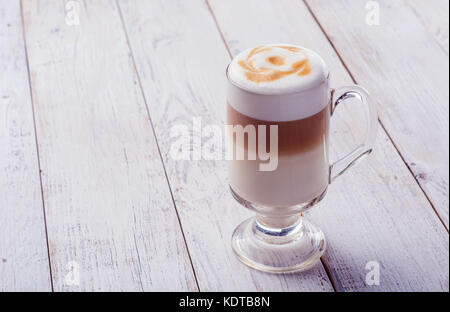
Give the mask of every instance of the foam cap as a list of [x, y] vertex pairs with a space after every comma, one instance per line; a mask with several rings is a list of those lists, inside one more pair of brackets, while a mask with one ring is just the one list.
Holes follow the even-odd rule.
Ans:
[[323, 60], [318, 54], [311, 50], [299, 46], [284, 44], [270, 44], [268, 45], [262, 45], [245, 50], [235, 57], [228, 68], [228, 76], [231, 81], [238, 86], [248, 91], [263, 94], [281, 94], [298, 92], [312, 88], [323, 82], [328, 77], [328, 71]]

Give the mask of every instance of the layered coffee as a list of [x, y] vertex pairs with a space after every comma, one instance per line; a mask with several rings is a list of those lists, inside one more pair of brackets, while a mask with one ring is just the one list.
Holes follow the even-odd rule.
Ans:
[[[328, 72], [322, 59], [314, 52], [297, 46], [287, 45], [264, 45], [242, 52], [233, 60], [228, 69], [229, 86], [228, 84], [227, 124], [234, 126], [264, 126], [265, 143], [264, 148], [273, 146], [269, 132], [269, 126], [277, 126], [277, 165], [274, 170], [266, 171], [260, 170], [260, 165], [266, 161], [260, 159], [252, 160], [246, 158], [242, 160], [232, 159], [229, 165], [230, 186], [237, 195], [252, 203], [270, 207], [286, 207], [305, 203], [321, 195], [329, 184], [328, 144], [330, 109], [329, 103]], [[259, 145], [254, 146], [249, 143], [249, 139], [239, 141], [233, 136], [233, 150], [246, 150], [246, 155], [258, 153]], [[257, 130], [256, 135], [256, 143], [262, 134]]]
[[[227, 70], [227, 141], [226, 158], [229, 162], [229, 183], [232, 195], [240, 205], [255, 212], [256, 216], [243, 221], [234, 231], [232, 237], [232, 248], [240, 261], [255, 269], [272, 273], [289, 273], [307, 270], [320, 261], [326, 246], [324, 234], [318, 227], [308, 221], [302, 213], [319, 202], [324, 197], [327, 186], [363, 156], [372, 151], [378, 122], [376, 108], [367, 91], [359, 86], [346, 86], [330, 90], [327, 67], [321, 57], [313, 51], [297, 46], [283, 44], [260, 45], [240, 53], [230, 64]], [[328, 158], [329, 124], [332, 111], [351, 99], [357, 100], [367, 108], [367, 132], [363, 143], [346, 156], [330, 165]]]

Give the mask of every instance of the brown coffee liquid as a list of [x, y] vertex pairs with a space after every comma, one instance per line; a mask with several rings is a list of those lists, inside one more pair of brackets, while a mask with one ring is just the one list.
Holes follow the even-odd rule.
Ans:
[[[278, 152], [280, 156], [301, 153], [311, 150], [319, 144], [323, 144], [323, 137], [329, 132], [329, 124], [330, 108], [328, 105], [322, 110], [316, 114], [306, 118], [297, 120], [281, 122], [275, 121], [266, 121], [252, 118], [237, 111], [229, 103], [227, 106], [227, 120], [229, 125], [241, 125], [244, 127], [251, 124], [257, 128], [260, 125], [266, 125], [266, 147], [270, 147], [269, 125], [278, 125]], [[248, 150], [248, 141], [244, 140], [244, 148]], [[236, 138], [234, 137], [234, 144], [236, 144]], [[258, 131], [257, 136], [256, 142], [258, 142]]]

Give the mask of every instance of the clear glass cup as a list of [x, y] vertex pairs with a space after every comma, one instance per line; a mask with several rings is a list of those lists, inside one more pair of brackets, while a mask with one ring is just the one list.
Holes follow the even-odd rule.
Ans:
[[[357, 85], [333, 89], [329, 89], [329, 77], [313, 88], [297, 93], [271, 95], [259, 94], [244, 90], [229, 79], [227, 67], [227, 104], [228, 108], [227, 125], [240, 124], [244, 127], [249, 122], [238, 118], [230, 103], [240, 102], [240, 107], [261, 102], [268, 103], [272, 101], [281, 106], [285, 103], [297, 103], [302, 106], [302, 101], [308, 101], [312, 98], [317, 99], [323, 104], [324, 109], [320, 118], [319, 126], [309, 125], [285, 128], [290, 126], [279, 122], [278, 125], [289, 130], [279, 132], [279, 136], [285, 135], [293, 137], [287, 139], [279, 138], [283, 144], [295, 143], [292, 139], [298, 135], [288, 131], [297, 128], [305, 133], [300, 134], [305, 141], [308, 136], [321, 138], [315, 143], [314, 151], [306, 156], [290, 154], [284, 158], [280, 154], [277, 170], [270, 172], [259, 172], [255, 164], [256, 160], [228, 160], [230, 189], [233, 196], [241, 205], [255, 212], [255, 216], [242, 222], [235, 230], [232, 236], [232, 248], [239, 259], [245, 264], [257, 270], [274, 273], [283, 273], [303, 271], [313, 267], [320, 259], [326, 248], [326, 241], [322, 230], [304, 217], [303, 212], [315, 205], [324, 198], [328, 185], [357, 161], [369, 154], [375, 141], [378, 121], [376, 108], [365, 89]], [[329, 136], [329, 121], [336, 108], [349, 99], [357, 99], [365, 106], [367, 129], [364, 141], [354, 150], [341, 159], [330, 165], [328, 160]], [[278, 123], [265, 120], [259, 121], [267, 125]], [[232, 139], [229, 144], [236, 144]], [[229, 139], [234, 136], [229, 134]]]

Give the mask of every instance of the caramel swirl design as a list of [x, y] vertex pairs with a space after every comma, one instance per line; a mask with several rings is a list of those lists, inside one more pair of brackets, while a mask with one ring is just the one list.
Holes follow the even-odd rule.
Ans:
[[[306, 76], [312, 71], [308, 57], [302, 52], [300, 48], [289, 46], [258, 46], [251, 50], [245, 59], [239, 61], [239, 65], [246, 71], [245, 74], [248, 80], [258, 83], [263, 82], [270, 82], [275, 81], [290, 75]], [[257, 60], [260, 62], [261, 57], [265, 52], [268, 56], [264, 60], [263, 64], [255, 64]], [[290, 62], [293, 56], [302, 58], [301, 60], [292, 62]], [[289, 53], [279, 53], [284, 50]]]

